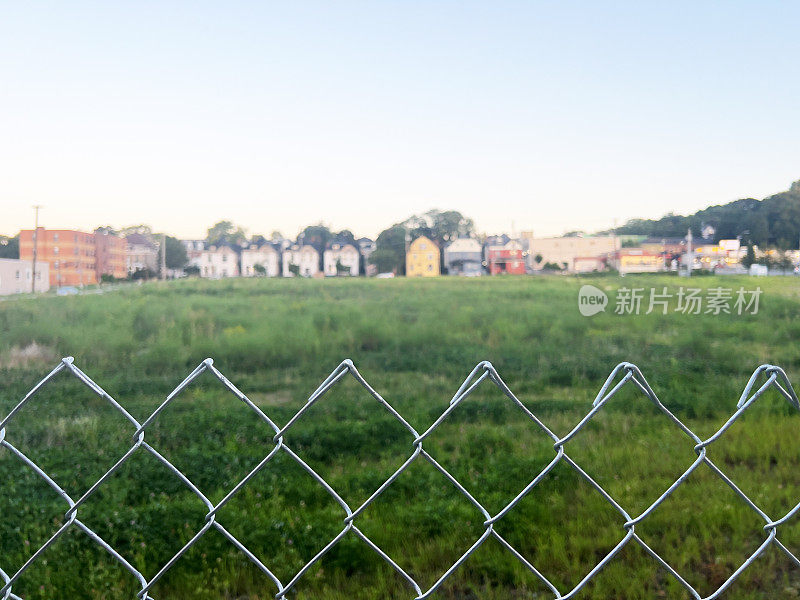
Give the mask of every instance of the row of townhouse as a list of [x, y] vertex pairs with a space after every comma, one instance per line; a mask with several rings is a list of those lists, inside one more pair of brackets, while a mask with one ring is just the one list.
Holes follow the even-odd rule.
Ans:
[[[196, 268], [199, 277], [215, 279], [232, 277], [281, 276], [285, 277], [358, 276], [364, 271], [369, 275], [376, 274], [367, 260], [374, 249], [374, 242], [365, 237], [357, 242], [359, 247], [346, 243], [331, 243], [322, 253], [322, 262], [319, 251], [312, 245], [292, 243], [286, 240], [274, 243], [266, 242], [239, 247], [231, 245], [210, 245], [202, 241], [187, 240], [183, 242], [186, 248], [190, 266]], [[362, 270], [362, 263], [368, 267]]]

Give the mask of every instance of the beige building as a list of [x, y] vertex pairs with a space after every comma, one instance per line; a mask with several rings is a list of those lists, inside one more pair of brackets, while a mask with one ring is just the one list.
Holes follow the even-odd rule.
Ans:
[[126, 245], [126, 269], [128, 274], [132, 275], [138, 271], [148, 271], [154, 273], [158, 272], [158, 249], [150, 236], [138, 233], [133, 233], [125, 237]]
[[528, 239], [529, 248], [528, 253], [529, 265], [536, 270], [542, 270], [548, 263], [558, 265], [559, 269], [574, 272], [580, 268], [584, 271], [591, 262], [586, 260], [592, 257], [604, 256], [614, 252], [619, 249], [619, 240], [613, 236], [586, 236], [584, 237], [567, 237], [533, 238]]
[[[15, 259], [0, 259], [0, 296], [32, 292], [32, 284], [33, 270], [32, 261]], [[36, 279], [35, 292], [47, 292], [50, 288], [49, 263], [37, 261], [36, 266]]]
[[440, 250], [431, 240], [426, 237], [422, 236], [413, 241], [409, 246], [406, 256], [406, 276], [411, 277], [432, 277], [440, 275]]

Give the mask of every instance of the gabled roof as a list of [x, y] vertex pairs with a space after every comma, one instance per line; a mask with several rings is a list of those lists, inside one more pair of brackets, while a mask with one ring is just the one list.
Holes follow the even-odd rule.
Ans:
[[409, 249], [411, 249], [411, 247], [419, 242], [426, 242], [430, 244], [438, 250], [439, 248], [438, 244], [427, 237], [425, 236], [420, 236], [412, 241], [410, 245], [409, 244]]
[[148, 246], [152, 248], [156, 247], [151, 238], [143, 234], [137, 233], [132, 233], [125, 237], [125, 241], [129, 244], [134, 245], [139, 245]]
[[471, 252], [481, 254], [481, 245], [479, 241], [473, 238], [459, 238], [449, 243], [445, 248], [445, 252]]

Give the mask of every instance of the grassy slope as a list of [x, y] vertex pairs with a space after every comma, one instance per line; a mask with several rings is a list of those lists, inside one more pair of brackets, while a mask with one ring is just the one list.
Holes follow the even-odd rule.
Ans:
[[[50, 367], [52, 361], [14, 368], [11, 349], [35, 341], [75, 361], [141, 421], [185, 375], [207, 356], [279, 424], [285, 424], [319, 382], [344, 358], [351, 357], [367, 380], [421, 432], [435, 420], [474, 363], [490, 359], [521, 400], [558, 434], [564, 435], [585, 413], [608, 372], [621, 360], [636, 362], [664, 403], [703, 437], [711, 434], [729, 416], [751, 371], [764, 361], [784, 366], [791, 377], [797, 373], [800, 289], [793, 279], [695, 279], [692, 286], [763, 287], [759, 316], [668, 315], [580, 317], [576, 307], [577, 290], [585, 280], [556, 278], [468, 280], [240, 281], [155, 284], [105, 295], [13, 301], [0, 304], [0, 413], [4, 414]], [[553, 456], [552, 443], [490, 385], [483, 385], [424, 445], [493, 513], [514, 496]], [[567, 446], [569, 453], [633, 514], [642, 510], [693, 461], [692, 443], [637, 392], [626, 390]], [[411, 435], [385, 414], [353, 380], [345, 380], [287, 435], [287, 442], [331, 483], [355, 507], [411, 454]], [[563, 590], [575, 584], [622, 536], [622, 518], [568, 467], [560, 466], [498, 525], [500, 532]], [[698, 473], [636, 530], [703, 593], [710, 593], [763, 540], [762, 522], [706, 469]], [[419, 461], [358, 519], [359, 527], [427, 587], [482, 533], [481, 517], [431, 466]], [[271, 434], [211, 377], [204, 377], [162, 415], [146, 436], [215, 502], [268, 452]], [[282, 458], [267, 467], [219, 514], [219, 519], [285, 581], [341, 529], [341, 510], [299, 467]], [[80, 511], [81, 518], [150, 577], [204, 523], [204, 507], [152, 458], [140, 453]], [[132, 428], [82, 388], [60, 377], [8, 427], [8, 439], [47, 469], [76, 498], [129, 447]], [[800, 421], [782, 401], [770, 395], [713, 447], [713, 459], [776, 519], [798, 500], [796, 438]], [[137, 585], [80, 534], [69, 534], [14, 587], [27, 598], [133, 598]], [[9, 452], [1, 451], [0, 567], [11, 572], [57, 528], [65, 509]], [[218, 535], [211, 533], [154, 588], [155, 598], [270, 598], [276, 590]], [[297, 585], [297, 598], [412, 598], [411, 590], [359, 541], [349, 537]], [[443, 599], [551, 597], [508, 553], [491, 540], [437, 594]], [[629, 545], [580, 597], [592, 598], [681, 597], [681, 590], [639, 549]], [[787, 560], [771, 550], [729, 593], [730, 599], [796, 595], [800, 585]], [[686, 285], [673, 277], [594, 279], [599, 287]], [[800, 552], [800, 531], [790, 522], [780, 538]]]

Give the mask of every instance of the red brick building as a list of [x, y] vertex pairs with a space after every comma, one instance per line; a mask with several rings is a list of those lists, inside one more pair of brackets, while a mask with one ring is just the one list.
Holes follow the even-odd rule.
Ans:
[[97, 281], [101, 281], [104, 274], [119, 279], [127, 278], [126, 255], [127, 245], [124, 239], [116, 235], [109, 232], [107, 228], [99, 228], [94, 231], [95, 251], [95, 273]]
[[[96, 284], [95, 238], [94, 234], [71, 230], [50, 230], [40, 227], [37, 231], [37, 262], [47, 263], [49, 267], [50, 286], [78, 286]], [[33, 230], [22, 230], [19, 235], [20, 260], [33, 260]]]

